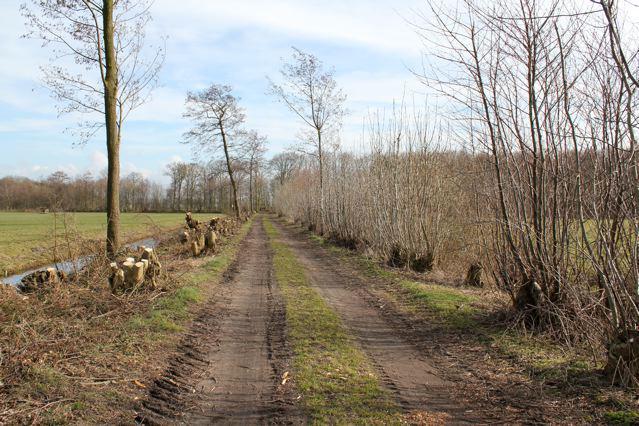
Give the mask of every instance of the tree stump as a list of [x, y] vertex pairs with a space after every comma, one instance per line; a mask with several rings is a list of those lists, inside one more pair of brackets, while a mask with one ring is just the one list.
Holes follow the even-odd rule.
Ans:
[[179, 234], [179, 241], [183, 244], [187, 243], [189, 241], [190, 235], [188, 231], [189, 230], [181, 230]]
[[124, 290], [125, 286], [125, 280], [124, 271], [118, 267], [117, 263], [114, 262], [110, 264], [112, 274], [109, 279], [110, 288], [113, 293]]
[[190, 211], [186, 213], [185, 221], [189, 229], [197, 229], [199, 225], [199, 221], [194, 219], [193, 220], [192, 214]]
[[54, 268], [48, 268], [45, 270], [38, 270], [22, 278], [22, 279], [18, 287], [23, 292], [27, 293], [36, 291], [50, 285], [57, 284], [66, 281], [68, 275]]
[[532, 280], [524, 284], [520, 287], [515, 298], [515, 306], [517, 310], [522, 311], [528, 310], [531, 308], [538, 308], [541, 300], [542, 294], [542, 290], [539, 284], [536, 281]]
[[150, 280], [153, 288], [157, 287], [156, 286], [156, 278], [160, 275], [162, 266], [158, 258], [153, 249], [147, 247], [141, 255], [141, 261], [146, 263], [145, 274], [145, 278]]
[[628, 386], [636, 385], [639, 381], [639, 330], [629, 330], [618, 333], [616, 337], [608, 346], [608, 360], [605, 369], [606, 374], [612, 378], [613, 382]]
[[197, 241], [192, 241], [191, 244], [191, 250], [192, 254], [194, 257], [198, 257], [200, 255], [201, 251], [200, 247]]
[[142, 262], [128, 261], [123, 263], [123, 268], [125, 281], [125, 285], [126, 289], [130, 289], [138, 286], [143, 283], [144, 279], [144, 263]]
[[210, 229], [209, 229], [206, 234], [205, 238], [206, 242], [206, 247], [211, 250], [215, 249], [216, 242], [217, 240], [217, 236], [214, 230]]
[[162, 266], [157, 257], [153, 249], [141, 246], [142, 251], [138, 260], [132, 257], [128, 257], [120, 269], [117, 263], [111, 263], [111, 275], [109, 280], [112, 292], [131, 290], [142, 285], [155, 289], [157, 284], [156, 279], [160, 274]]
[[476, 262], [471, 264], [468, 270], [464, 283], [464, 285], [474, 287], [483, 287], [484, 283], [483, 284], [482, 277], [483, 267], [480, 262]]
[[431, 252], [427, 252], [421, 255], [411, 254], [409, 257], [409, 267], [414, 271], [422, 273], [433, 270], [434, 260], [434, 254]]
[[408, 260], [406, 255], [404, 251], [398, 245], [394, 245], [391, 249], [390, 253], [388, 257], [387, 264], [392, 267], [403, 268], [406, 264]]
[[145, 272], [144, 268], [145, 264], [142, 262], [135, 262], [130, 270], [129, 283], [130, 286], [134, 287], [138, 286], [142, 284], [144, 280], [144, 272]]

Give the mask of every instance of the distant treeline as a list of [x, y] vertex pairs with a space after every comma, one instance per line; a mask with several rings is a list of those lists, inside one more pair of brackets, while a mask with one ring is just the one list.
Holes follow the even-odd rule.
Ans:
[[[195, 211], [229, 211], [231, 204], [230, 184], [225, 171], [225, 165], [218, 162], [200, 163], [173, 162], [167, 166], [165, 173], [170, 179], [168, 185], [154, 181], [136, 172], [125, 175], [120, 181], [120, 203], [122, 212], [132, 212]], [[0, 178], [0, 210], [27, 210], [100, 211], [105, 211], [106, 178], [104, 174], [96, 176], [89, 172], [73, 177], [63, 171], [58, 171], [40, 179], [12, 176]], [[269, 198], [267, 181], [259, 171], [255, 172], [252, 191], [249, 191], [249, 173], [238, 164], [236, 169], [241, 208], [248, 208], [252, 196], [255, 208], [263, 208], [268, 202]]]

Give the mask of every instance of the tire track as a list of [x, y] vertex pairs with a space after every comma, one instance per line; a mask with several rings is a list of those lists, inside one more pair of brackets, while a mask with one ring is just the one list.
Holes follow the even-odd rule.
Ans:
[[154, 383], [138, 421], [145, 424], [208, 424], [220, 422], [226, 424], [242, 424], [289, 423], [293, 421], [286, 395], [280, 387], [280, 378], [288, 364], [288, 350], [286, 345], [284, 304], [272, 277], [272, 253], [263, 227], [262, 218], [258, 217], [240, 247], [238, 257], [229, 269], [217, 295], [206, 305], [184, 338], [163, 376]]
[[475, 423], [485, 421], [477, 418], [468, 407], [460, 405], [453, 396], [454, 384], [446, 379], [418, 346], [405, 337], [405, 333], [397, 328], [397, 323], [387, 319], [379, 307], [371, 303], [371, 298], [365, 295], [366, 283], [347, 268], [342, 268], [332, 256], [328, 256], [324, 250], [311, 243], [306, 236], [297, 229], [292, 229], [278, 221], [272, 221], [280, 232], [280, 238], [288, 245], [305, 268], [312, 285], [338, 314], [349, 331], [357, 340], [376, 368], [384, 385], [396, 395], [397, 401], [406, 412], [424, 412], [443, 416], [453, 423]]

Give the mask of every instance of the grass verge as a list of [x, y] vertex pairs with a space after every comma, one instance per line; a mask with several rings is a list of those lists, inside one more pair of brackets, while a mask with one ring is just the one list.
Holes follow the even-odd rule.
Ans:
[[356, 347], [344, 328], [336, 313], [332, 311], [317, 292], [310, 286], [303, 267], [285, 244], [277, 240], [278, 232], [269, 221], [265, 219], [265, 228], [274, 252], [273, 260], [275, 276], [286, 303], [288, 334], [294, 353], [294, 381], [303, 398], [302, 402], [314, 422], [322, 424], [329, 423], [369, 424], [374, 423], [384, 424], [400, 422], [399, 412], [391, 397], [381, 386], [379, 380], [366, 356]]
[[386, 298], [393, 301], [395, 306], [414, 319], [423, 321], [430, 327], [442, 327], [454, 333], [462, 332], [491, 350], [525, 368], [529, 375], [551, 383], [565, 383], [594, 374], [603, 366], [587, 354], [574, 349], [560, 345], [543, 335], [531, 335], [486, 320], [495, 315], [495, 311], [501, 308], [495, 303], [495, 298], [483, 290], [447, 286], [408, 279], [402, 272], [382, 266], [377, 262], [351, 250], [338, 246], [319, 236], [311, 234], [310, 239], [351, 264], [363, 275], [383, 284], [377, 287]]

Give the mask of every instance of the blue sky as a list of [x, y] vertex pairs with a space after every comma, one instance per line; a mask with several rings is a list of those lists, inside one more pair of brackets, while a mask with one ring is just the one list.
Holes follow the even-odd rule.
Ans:
[[[230, 84], [241, 98], [247, 114], [247, 128], [253, 128], [269, 137], [269, 156], [295, 143], [295, 136], [301, 125], [294, 116], [267, 94], [267, 75], [277, 77], [282, 58], [290, 57], [291, 45], [316, 55], [327, 65], [335, 67], [337, 80], [348, 96], [347, 107], [350, 112], [344, 123], [342, 147], [354, 150], [359, 144], [363, 119], [368, 111], [390, 107], [394, 99], [400, 99], [404, 92], [419, 97], [423, 89], [408, 69], [420, 67], [420, 41], [404, 19], [410, 19], [412, 10], [424, 8], [422, 1], [361, 0], [335, 1], [282, 0], [268, 1], [156, 0], [152, 9], [153, 21], [148, 29], [149, 42], [157, 42], [162, 35], [168, 35], [165, 64], [160, 77], [160, 85], [149, 102], [131, 115], [123, 130], [121, 156], [123, 172], [138, 171], [151, 178], [164, 181], [163, 172], [167, 163], [174, 160], [191, 160], [194, 155], [189, 147], [180, 144], [181, 136], [190, 124], [181, 117], [186, 91], [205, 87], [213, 83]], [[76, 137], [66, 130], [72, 128], [76, 121], [72, 116], [57, 116], [54, 101], [42, 85], [39, 66], [49, 63], [50, 51], [42, 48], [39, 41], [19, 38], [26, 30], [18, 9], [21, 1], [1, 0], [0, 5], [0, 55], [3, 65], [0, 70], [0, 175], [21, 175], [38, 178], [59, 169], [73, 175], [90, 171], [98, 175], [106, 166], [105, 146], [100, 134], [84, 146], [75, 146]]]

